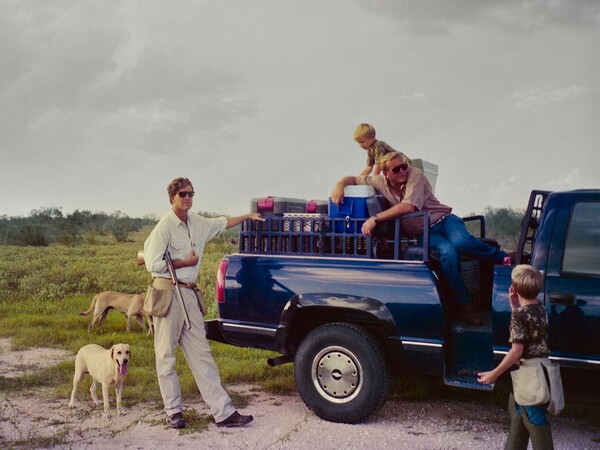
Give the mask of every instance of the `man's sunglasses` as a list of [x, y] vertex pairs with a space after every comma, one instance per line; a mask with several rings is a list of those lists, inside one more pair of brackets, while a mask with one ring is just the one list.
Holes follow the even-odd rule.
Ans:
[[194, 191], [182, 191], [178, 192], [179, 197], [184, 198], [187, 196], [191, 197], [190, 198], [194, 197], [195, 193]]
[[399, 170], [406, 171], [408, 167], [408, 163], [403, 163], [399, 165], [394, 167], [395, 168], [387, 169], [390, 171], [395, 174], [397, 174], [401, 171]]

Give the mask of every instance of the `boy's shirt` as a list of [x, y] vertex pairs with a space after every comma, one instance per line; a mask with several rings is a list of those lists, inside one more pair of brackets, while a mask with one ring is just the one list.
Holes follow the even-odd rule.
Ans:
[[511, 315], [509, 331], [510, 331], [509, 343], [517, 343], [524, 344], [523, 358], [529, 358], [548, 357], [549, 353], [548, 340], [548, 322], [546, 310], [542, 303], [528, 305], [515, 309]]
[[383, 141], [376, 140], [374, 144], [371, 148], [367, 150], [367, 166], [374, 166], [375, 164], [379, 164], [380, 159], [386, 154], [396, 150]]

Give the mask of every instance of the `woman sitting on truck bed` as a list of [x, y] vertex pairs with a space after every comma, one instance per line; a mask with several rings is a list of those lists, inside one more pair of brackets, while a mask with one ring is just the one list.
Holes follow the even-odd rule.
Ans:
[[[429, 238], [430, 247], [439, 253], [441, 270], [451, 290], [453, 303], [460, 317], [472, 325], [480, 325], [482, 320], [472, 304], [469, 291], [461, 275], [459, 253], [468, 253], [500, 263], [507, 254], [503, 251], [482, 241], [468, 232], [462, 219], [451, 213], [452, 208], [443, 204], [434, 196], [431, 186], [424, 173], [409, 164], [403, 154], [395, 151], [385, 155], [380, 162], [382, 173], [376, 176], [348, 176], [341, 179], [334, 187], [331, 196], [332, 201], [338, 205], [343, 202], [345, 187], [351, 185], [371, 185], [390, 202], [390, 208], [375, 215], [366, 220], [361, 230], [364, 235], [369, 236], [379, 221], [392, 220], [404, 215], [418, 211], [428, 212], [430, 221]], [[422, 235], [422, 221], [420, 217], [403, 225], [403, 231], [414, 236]]]

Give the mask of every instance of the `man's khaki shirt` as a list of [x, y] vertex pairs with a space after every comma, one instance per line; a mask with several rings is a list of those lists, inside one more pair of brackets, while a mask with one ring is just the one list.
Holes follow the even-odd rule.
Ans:
[[[422, 171], [412, 166], [408, 166], [407, 171], [407, 182], [403, 185], [400, 193], [394, 192], [383, 174], [375, 176], [360, 176], [356, 177], [356, 184], [373, 186], [376, 190], [388, 200], [391, 206], [403, 203], [412, 205], [418, 211], [425, 211], [429, 213], [430, 224], [433, 224], [451, 212], [452, 208], [441, 203], [434, 195], [431, 185]], [[412, 236], [419, 236], [422, 232], [422, 218], [402, 220], [402, 228], [404, 232]]]

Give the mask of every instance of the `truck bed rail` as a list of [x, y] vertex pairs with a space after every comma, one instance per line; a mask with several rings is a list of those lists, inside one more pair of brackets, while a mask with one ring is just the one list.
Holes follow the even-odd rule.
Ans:
[[360, 230], [365, 219], [347, 218], [335, 218], [324, 215], [310, 214], [293, 214], [281, 216], [266, 217], [266, 222], [245, 221], [240, 228], [239, 253], [277, 254], [313, 256], [344, 256], [360, 258], [391, 259], [413, 259], [428, 262], [429, 235], [428, 231], [419, 239], [402, 232], [402, 221], [410, 219], [422, 220], [423, 229], [429, 230], [429, 215], [422, 212], [416, 212], [377, 226], [372, 236], [364, 236]]

